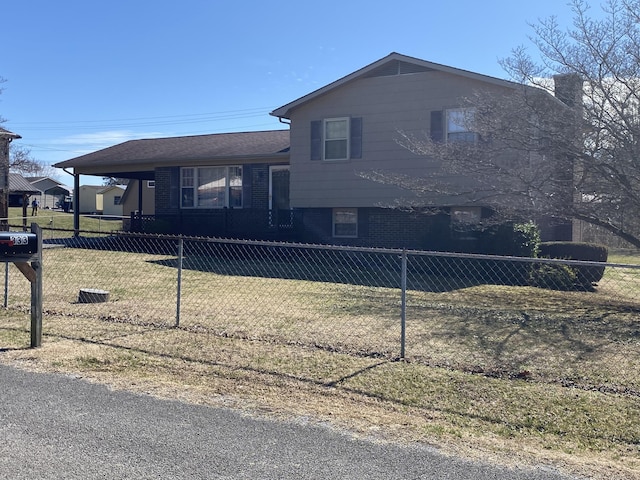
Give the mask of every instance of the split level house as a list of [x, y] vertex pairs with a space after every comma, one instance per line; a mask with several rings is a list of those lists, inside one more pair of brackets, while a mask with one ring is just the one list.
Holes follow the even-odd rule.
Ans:
[[[369, 65], [270, 112], [288, 128], [279, 130], [133, 140], [56, 164], [78, 178], [80, 174], [129, 178], [132, 191], [126, 191], [127, 215], [131, 214], [133, 229], [143, 229], [153, 220], [153, 229], [172, 233], [256, 239], [283, 239], [303, 242], [388, 247], [431, 248], [433, 238], [445, 238], [455, 215], [480, 213], [483, 205], [458, 203], [434, 193], [429, 205], [440, 207], [444, 215], [430, 215], [419, 211], [391, 208], [401, 199], [410, 199], [411, 193], [390, 183], [370, 180], [366, 172], [384, 170], [411, 176], [427, 176], [430, 163], [401, 145], [398, 140], [399, 132], [420, 132], [443, 141], [472, 134], [461, 130], [460, 123], [454, 121], [461, 107], [461, 99], [478, 89], [508, 92], [517, 86], [512, 82], [393, 53]], [[547, 239], [570, 239], [571, 229], [550, 227], [543, 232]], [[149, 181], [153, 186], [153, 196], [148, 190]]]

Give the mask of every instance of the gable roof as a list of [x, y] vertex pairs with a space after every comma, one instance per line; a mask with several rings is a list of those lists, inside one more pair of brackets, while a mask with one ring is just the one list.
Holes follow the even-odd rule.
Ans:
[[379, 76], [389, 76], [408, 73], [414, 73], [432, 71], [440, 71], [504, 87], [513, 88], [521, 85], [513, 82], [473, 72], [427, 61], [393, 52], [391, 54], [327, 85], [285, 105], [271, 112], [270, 115], [281, 118], [290, 118], [291, 110], [330, 92], [339, 87], [358, 79]]
[[1, 127], [0, 128], [0, 136], [3, 136], [8, 137], [12, 139], [18, 139], [22, 138], [21, 136], [12, 132]]
[[34, 194], [41, 193], [41, 190], [36, 188], [27, 180], [21, 175], [16, 173], [9, 173], [9, 189], [10, 193], [17, 194]]
[[156, 166], [186, 164], [184, 163], [221, 159], [245, 159], [288, 155], [289, 147], [289, 130], [272, 130], [264, 131], [216, 134], [132, 140], [68, 160], [54, 164], [55, 168], [74, 168], [74, 173], [84, 173], [97, 175], [126, 177], [126, 173], [134, 174], [136, 169], [150, 171]]
[[65, 190], [69, 191], [69, 188], [64, 185], [60, 182], [50, 177], [44, 176], [36, 176], [34, 177], [25, 177], [25, 179], [35, 187], [44, 192], [59, 189]]

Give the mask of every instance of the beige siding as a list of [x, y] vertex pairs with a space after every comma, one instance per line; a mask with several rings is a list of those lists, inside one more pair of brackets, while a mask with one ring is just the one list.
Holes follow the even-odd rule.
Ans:
[[123, 216], [123, 206], [120, 202], [116, 203], [116, 197], [122, 198], [125, 190], [119, 187], [113, 187], [109, 189], [102, 192], [103, 213], [104, 215]]
[[103, 187], [98, 188], [94, 186], [80, 186], [79, 197], [79, 213], [98, 213], [103, 211], [102, 195], [98, 193]]
[[[486, 86], [480, 82], [442, 72], [429, 72], [386, 77], [362, 78], [341, 87], [294, 110], [291, 116], [291, 206], [297, 208], [328, 207], [365, 207], [390, 205], [399, 199], [412, 197], [409, 191], [364, 179], [358, 174], [368, 171], [383, 170], [423, 177], [438, 166], [433, 160], [415, 155], [398, 145], [399, 131], [421, 135], [429, 132], [431, 111], [458, 107], [462, 96], [470, 95], [474, 89]], [[363, 135], [362, 158], [343, 161], [310, 160], [310, 121], [342, 116], [363, 118]], [[433, 203], [446, 204], [447, 198], [432, 198]]]
[[149, 187], [149, 180], [142, 180], [143, 185], [142, 196], [142, 208], [138, 204], [138, 180], [130, 180], [127, 186], [127, 191], [123, 197], [124, 201], [123, 208], [123, 215], [130, 215], [132, 212], [142, 210], [142, 213], [146, 215], [155, 215], [155, 188]]

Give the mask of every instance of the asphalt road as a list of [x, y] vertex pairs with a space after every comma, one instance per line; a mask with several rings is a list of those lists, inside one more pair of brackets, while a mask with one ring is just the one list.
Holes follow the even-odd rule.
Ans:
[[429, 448], [407, 447], [358, 439], [332, 429], [298, 422], [283, 422], [258, 419], [225, 409], [193, 405], [125, 392], [116, 391], [69, 376], [32, 373], [0, 365], [0, 478], [13, 479], [255, 479], [454, 479], [458, 480], [509, 479], [537, 480], [568, 479], [548, 469], [505, 469], [446, 457]]

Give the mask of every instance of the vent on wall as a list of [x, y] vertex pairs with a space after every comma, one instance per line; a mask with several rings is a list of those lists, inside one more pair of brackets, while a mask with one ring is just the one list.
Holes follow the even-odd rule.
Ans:
[[411, 63], [394, 60], [383, 65], [373, 70], [366, 75], [367, 78], [374, 77], [392, 76], [399, 75], [433, 71], [433, 69]]

